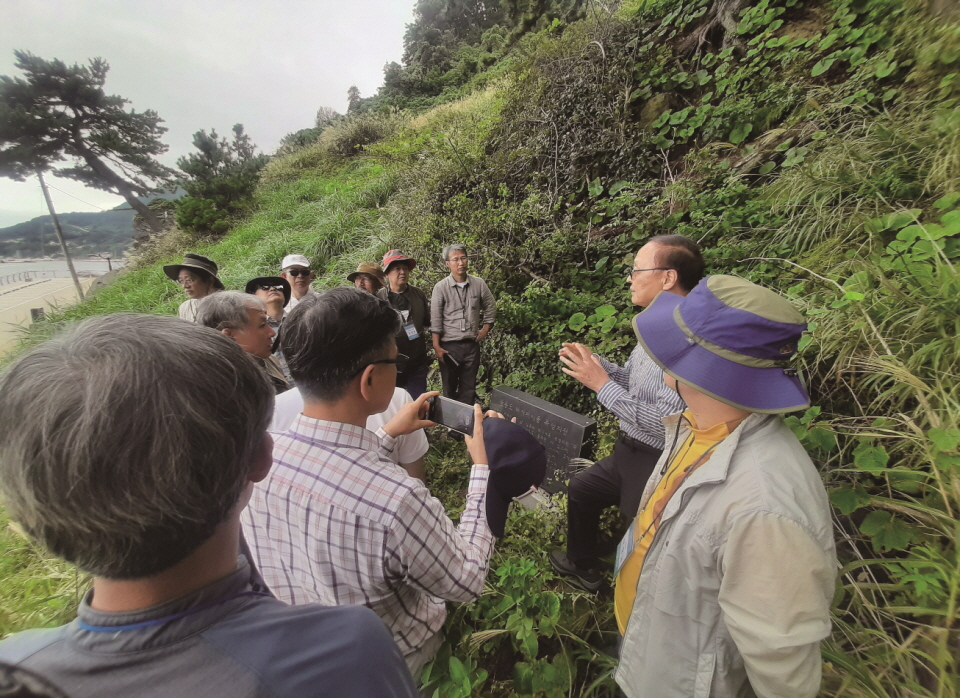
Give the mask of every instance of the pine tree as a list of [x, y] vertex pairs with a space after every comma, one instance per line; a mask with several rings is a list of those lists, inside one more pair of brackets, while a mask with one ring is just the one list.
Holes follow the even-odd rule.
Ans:
[[177, 220], [182, 227], [200, 232], [222, 233], [228, 228], [227, 217], [241, 209], [253, 193], [259, 180], [259, 173], [269, 160], [268, 156], [257, 153], [256, 146], [245, 132], [243, 125], [239, 123], [233, 126], [233, 137], [230, 141], [218, 135], [213, 128], [209, 134], [203, 129], [194, 134], [193, 144], [199, 151], [177, 159], [177, 165], [184, 175], [178, 181], [189, 195], [177, 202]]
[[0, 175], [21, 181], [37, 173], [52, 169], [55, 163], [67, 160], [71, 166], [53, 168], [54, 174], [76, 180], [93, 187], [123, 196], [155, 232], [163, 229], [160, 220], [138, 197], [156, 193], [173, 173], [154, 158], [168, 149], [159, 139], [166, 130], [155, 111], [124, 110], [128, 100], [116, 95], [107, 95], [103, 88], [110, 65], [101, 58], [91, 59], [88, 65], [68, 65], [57, 59], [45, 60], [24, 51], [15, 51], [16, 65], [25, 77], [0, 76]]

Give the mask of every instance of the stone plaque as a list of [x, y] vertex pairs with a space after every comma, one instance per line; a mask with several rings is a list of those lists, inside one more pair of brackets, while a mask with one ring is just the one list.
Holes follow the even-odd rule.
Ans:
[[552, 493], [566, 490], [565, 483], [574, 472], [570, 467], [570, 459], [582, 457], [585, 441], [596, 431], [596, 422], [572, 411], [511, 387], [501, 386], [492, 391], [490, 408], [503, 414], [508, 419], [517, 417], [517, 423], [525, 428], [545, 447], [547, 454], [546, 477], [542, 488]]

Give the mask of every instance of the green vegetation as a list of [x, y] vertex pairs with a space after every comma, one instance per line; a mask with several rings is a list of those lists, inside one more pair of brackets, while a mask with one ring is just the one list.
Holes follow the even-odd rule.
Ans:
[[[356, 264], [397, 246], [421, 260], [412, 283], [428, 289], [445, 274], [437, 253], [444, 242], [466, 242], [474, 269], [497, 293], [500, 311], [481, 371], [482, 390], [505, 382], [599, 419], [598, 458], [610, 445], [616, 424], [588, 392], [560, 374], [555, 354], [560, 341], [576, 339], [615, 359], [624, 357], [633, 342], [623, 278], [633, 253], [649, 235], [675, 231], [702, 241], [711, 272], [740, 274], [788, 294], [811, 320], [800, 356], [816, 407], [787, 420], [821, 468], [834, 507], [841, 569], [834, 605], [835, 633], [824, 645], [824, 696], [954, 696], [960, 691], [960, 525], [960, 281], [960, 19], [942, 4], [895, 0], [762, 0], [716, 3], [705, 0], [652, 0], [526, 33], [494, 62], [448, 92], [430, 87], [428, 112], [399, 112], [373, 104], [329, 125], [303, 148], [290, 147], [264, 169], [250, 217], [217, 242], [177, 231], [154, 242], [133, 270], [89, 300], [39, 327], [34, 340], [64, 321], [119, 309], [171, 313], [182, 298], [158, 267], [190, 249], [219, 261], [229, 288], [276, 268], [283, 254], [302, 251], [318, 260], [320, 288], [341, 284]], [[615, 637], [608, 594], [587, 597], [551, 575], [546, 551], [563, 543], [564, 500], [557, 511], [515, 512], [496, 554], [485, 593], [476, 604], [455, 608], [446, 627], [448, 641], [426, 678], [437, 696], [532, 696], [613, 695], [610, 658], [602, 651]], [[467, 472], [459, 445], [439, 441], [429, 456], [430, 486], [456, 516]], [[484, 32], [457, 40], [474, 51], [482, 47]]]
[[0, 175], [19, 181], [51, 168], [67, 158], [73, 165], [54, 169], [56, 174], [123, 197], [143, 218], [154, 232], [163, 229], [160, 219], [138, 197], [154, 193], [172, 172], [154, 158], [168, 149], [159, 139], [166, 130], [155, 111], [125, 111], [128, 100], [116, 95], [107, 95], [103, 89], [110, 65], [101, 58], [92, 58], [87, 66], [76, 64], [70, 66], [57, 59], [45, 60], [24, 51], [14, 51], [17, 67], [25, 77], [0, 76]]
[[246, 208], [259, 180], [259, 174], [269, 159], [265, 154], [257, 154], [255, 146], [241, 124], [234, 124], [232, 141], [218, 136], [214, 129], [209, 135], [203, 130], [194, 133], [193, 143], [198, 152], [179, 158], [177, 163], [184, 176], [178, 181], [188, 194], [176, 202], [177, 223], [183, 230], [220, 236], [230, 228], [230, 218], [238, 216]]

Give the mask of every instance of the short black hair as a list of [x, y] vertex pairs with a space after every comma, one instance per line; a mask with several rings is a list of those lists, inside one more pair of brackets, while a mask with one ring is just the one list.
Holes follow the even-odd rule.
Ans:
[[385, 357], [389, 347], [400, 327], [400, 316], [387, 302], [356, 288], [336, 288], [317, 294], [310, 294], [301, 299], [284, 321], [281, 350], [296, 385], [306, 397], [326, 402], [335, 402], [344, 395], [350, 382], [365, 366], [378, 359]]
[[658, 266], [675, 270], [678, 275], [678, 283], [687, 292], [692, 291], [704, 276], [705, 265], [700, 246], [694, 241], [682, 235], [675, 234], [653, 236], [648, 242], [657, 244], [665, 249], [657, 251], [656, 257]]

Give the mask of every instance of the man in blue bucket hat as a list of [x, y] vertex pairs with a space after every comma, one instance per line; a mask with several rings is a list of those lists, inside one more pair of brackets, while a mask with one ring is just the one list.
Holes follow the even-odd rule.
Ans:
[[809, 396], [790, 363], [806, 324], [799, 312], [780, 295], [738, 277], [708, 276], [686, 298], [662, 292], [634, 322], [639, 342], [664, 372], [664, 381], [686, 403], [686, 411], [666, 418], [667, 445], [645, 489], [636, 519], [618, 549], [614, 611], [624, 640], [616, 680], [629, 698], [708, 696], [814, 696], [819, 692], [821, 673], [820, 641], [828, 635], [837, 564], [828, 499], [818, 471], [779, 414], [807, 408]]

